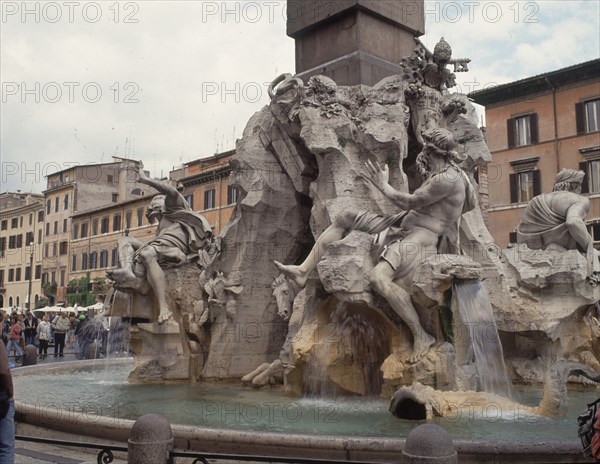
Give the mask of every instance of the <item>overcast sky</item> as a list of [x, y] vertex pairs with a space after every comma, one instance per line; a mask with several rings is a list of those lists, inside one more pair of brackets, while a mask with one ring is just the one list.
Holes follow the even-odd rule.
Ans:
[[[285, 1], [122, 1], [26, 2], [26, 12], [21, 1], [2, 1], [0, 41], [0, 78], [2, 85], [0, 152], [1, 162], [0, 191], [42, 191], [45, 187], [44, 175], [77, 163], [110, 162], [113, 155], [141, 159], [154, 176], [166, 175], [175, 165], [233, 148], [251, 115], [268, 103], [267, 84], [282, 72], [294, 72], [294, 41], [285, 34]], [[572, 0], [511, 1], [426, 1], [426, 35], [422, 39], [431, 49], [442, 35], [451, 44], [455, 57], [471, 57], [470, 72], [458, 76], [459, 89], [466, 93], [482, 86], [504, 83], [600, 57], [600, 0]]]

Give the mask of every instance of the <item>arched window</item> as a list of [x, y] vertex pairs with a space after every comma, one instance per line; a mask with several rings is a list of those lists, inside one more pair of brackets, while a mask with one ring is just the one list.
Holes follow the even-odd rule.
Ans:
[[9, 307], [13, 307], [13, 298], [11, 295], [9, 298]]
[[18, 295], [16, 298], [16, 306], [19, 307], [20, 307], [20, 298]]

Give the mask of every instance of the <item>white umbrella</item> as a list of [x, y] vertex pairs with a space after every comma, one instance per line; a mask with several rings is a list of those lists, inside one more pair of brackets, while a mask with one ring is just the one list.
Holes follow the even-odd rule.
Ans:
[[104, 308], [104, 304], [102, 302], [98, 302], [93, 305], [86, 307], [86, 309], [92, 309], [96, 311], [102, 310]]
[[36, 309], [33, 310], [34, 313], [41, 312], [41, 313], [54, 312], [59, 312], [64, 309], [63, 308], [58, 306], [54, 306], [50, 307], [47, 306], [47, 307]]

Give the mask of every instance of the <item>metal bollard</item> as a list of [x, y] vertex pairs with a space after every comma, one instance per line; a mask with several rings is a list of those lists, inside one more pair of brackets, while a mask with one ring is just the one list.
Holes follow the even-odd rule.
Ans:
[[452, 440], [444, 428], [433, 424], [423, 424], [412, 430], [408, 437], [402, 455], [401, 464], [457, 464], [458, 460], [457, 453]]
[[173, 438], [170, 423], [162, 416], [155, 414], [147, 414], [137, 419], [131, 430], [128, 442], [128, 464], [164, 464], [168, 462], [169, 458], [169, 453], [173, 448]]

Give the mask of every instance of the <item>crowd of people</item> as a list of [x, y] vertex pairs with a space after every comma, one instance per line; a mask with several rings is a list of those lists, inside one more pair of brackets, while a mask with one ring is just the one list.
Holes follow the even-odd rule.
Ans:
[[[107, 354], [109, 331], [113, 328], [113, 336], [122, 331], [119, 322], [111, 327], [108, 317], [90, 319], [85, 311], [78, 315], [74, 312], [62, 311], [58, 313], [50, 312], [36, 314], [28, 309], [23, 312], [15, 308], [0, 310], [0, 318], [1, 338], [4, 343], [8, 357], [14, 356], [15, 364], [22, 363], [25, 345], [37, 346], [39, 359], [45, 359], [48, 355], [49, 348], [53, 346], [53, 357], [64, 357], [66, 348], [74, 351], [78, 359], [85, 359], [86, 351], [91, 343], [96, 342], [98, 349], [98, 354]], [[123, 347], [114, 344], [113, 348], [117, 351], [125, 351]]]
[[[54, 357], [64, 357], [66, 347], [74, 350], [78, 359], [84, 359], [90, 343], [95, 342], [98, 349], [96, 355], [102, 353], [106, 356], [110, 352], [128, 352], [127, 326], [118, 318], [111, 318], [99, 316], [90, 319], [85, 312], [78, 316], [73, 312], [64, 311], [57, 313], [40, 312], [36, 317], [35, 311], [25, 310], [24, 312], [16, 308], [0, 309], [0, 327], [1, 331], [0, 352], [0, 464], [14, 462], [15, 450], [15, 426], [14, 421], [15, 409], [13, 397], [13, 384], [10, 369], [23, 362], [25, 345], [37, 346], [39, 359], [47, 358], [49, 346], [54, 345]], [[9, 360], [14, 354], [14, 364]]]

